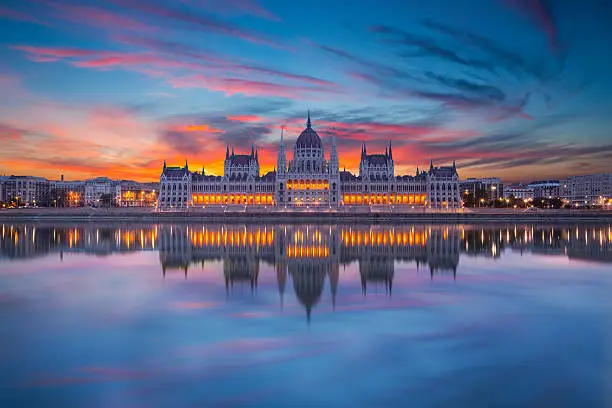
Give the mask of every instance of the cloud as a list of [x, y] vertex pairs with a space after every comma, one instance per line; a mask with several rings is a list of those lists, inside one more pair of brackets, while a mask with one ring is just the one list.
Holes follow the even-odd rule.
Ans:
[[449, 87], [454, 88], [460, 91], [464, 91], [475, 94], [485, 98], [501, 102], [506, 99], [505, 93], [498, 88], [490, 85], [483, 84], [479, 84], [462, 79], [454, 78], [436, 74], [430, 71], [426, 71], [424, 74], [429, 78]]
[[504, 69], [520, 78], [524, 77], [527, 74], [542, 79], [542, 73], [534, 67], [530, 66], [525, 58], [519, 54], [507, 50], [494, 43], [490, 38], [464, 30], [439, 22], [429, 19], [423, 19], [421, 24], [429, 29], [453, 38], [463, 44], [474, 47], [485, 53]]
[[437, 44], [431, 39], [414, 35], [402, 30], [393, 28], [388, 26], [381, 25], [371, 27], [371, 31], [380, 35], [388, 42], [401, 45], [409, 49], [408, 51], [401, 51], [399, 55], [406, 58], [431, 57], [437, 57], [466, 67], [482, 69], [494, 74], [496, 74], [495, 67], [490, 62], [480, 59], [460, 56], [457, 52]]
[[192, 28], [207, 32], [235, 37], [244, 40], [255, 43], [270, 45], [276, 47], [282, 47], [267, 36], [261, 33], [241, 27], [237, 25], [208, 16], [200, 11], [191, 8], [175, 6], [174, 8], [161, 6], [161, 4], [138, 0], [113, 0], [120, 6], [126, 7], [139, 12], [148, 18], [153, 18], [162, 19], [164, 23], [173, 23], [185, 28]]
[[[215, 56], [208, 56], [174, 43], [161, 40], [134, 39], [130, 40], [147, 45], [163, 52], [125, 52], [70, 48], [58, 48], [17, 45], [10, 47], [15, 50], [24, 51], [31, 60], [39, 62], [55, 62], [64, 60], [76, 67], [106, 70], [115, 68], [135, 71], [167, 82], [176, 88], [204, 88], [214, 91], [222, 91], [227, 95], [242, 94], [248, 96], [275, 96], [287, 98], [297, 98], [300, 92], [313, 95], [320, 93], [341, 93], [339, 86], [329, 81], [306, 75], [295, 74], [273, 69], [230, 62]], [[254, 78], [254, 74], [294, 83], [283, 84]], [[196, 74], [184, 75], [183, 72], [208, 72], [208, 75]], [[175, 58], [176, 54], [187, 58]]]
[[192, 2], [200, 5], [208, 11], [224, 15], [240, 15], [245, 14], [263, 18], [268, 20], [278, 22], [282, 20], [279, 17], [269, 10], [265, 8], [256, 0], [227, 0], [223, 1], [213, 0], [192, 0]]
[[558, 35], [557, 27], [554, 19], [552, 2], [545, 0], [503, 0], [503, 2], [512, 6], [535, 23], [547, 36], [550, 48], [555, 51], [559, 50]]
[[201, 75], [192, 75], [190, 76], [170, 78], [168, 81], [174, 88], [204, 88], [211, 91], [222, 92], [228, 96], [239, 94], [247, 96], [270, 96], [287, 98], [291, 99], [299, 96], [302, 98], [309, 96], [313, 97], [322, 93], [341, 93], [338, 90], [327, 87], [295, 85], [287, 85], [276, 83], [235, 78], [218, 78]]
[[4, 142], [11, 141], [18, 141], [22, 139], [24, 134], [27, 133], [25, 130], [14, 127], [5, 123], [0, 123], [0, 141]]
[[323, 86], [334, 86], [335, 84], [330, 81], [303, 74], [296, 74], [271, 68], [258, 66], [253, 64], [231, 61], [218, 55], [213, 55], [207, 51], [191, 47], [181, 43], [150, 38], [131, 36], [117, 36], [116, 39], [121, 42], [133, 45], [141, 46], [153, 51], [197, 60], [207, 62], [206, 68], [246, 74], [260, 74], [292, 80], [300, 81]]
[[159, 134], [159, 139], [161, 143], [168, 146], [175, 151], [181, 154], [191, 156], [208, 152], [216, 154], [213, 160], [222, 161], [226, 145], [242, 148], [246, 146], [265, 144], [264, 138], [272, 132], [267, 124], [255, 124], [240, 120], [236, 117], [204, 116], [185, 116], [171, 118], [169, 122], [161, 125], [161, 130]]
[[11, 9], [6, 7], [0, 6], [0, 19], [4, 18], [19, 21], [29, 22], [39, 24], [43, 24], [43, 22], [28, 13], [16, 10]]
[[86, 25], [92, 27], [106, 29], [110, 31], [125, 30], [141, 32], [151, 32], [156, 30], [156, 28], [145, 24], [124, 14], [118, 14], [99, 7], [84, 5], [71, 4], [64, 2], [46, 1], [41, 2], [57, 11], [54, 16], [74, 23]]

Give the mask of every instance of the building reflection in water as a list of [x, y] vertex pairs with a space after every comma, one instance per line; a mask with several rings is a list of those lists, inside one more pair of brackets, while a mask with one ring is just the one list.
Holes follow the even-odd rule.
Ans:
[[561, 227], [538, 225], [481, 226], [421, 225], [392, 226], [386, 225], [209, 225], [181, 224], [140, 225], [86, 224], [67, 227], [39, 224], [5, 224], [1, 226], [0, 260], [29, 258], [54, 253], [62, 257], [64, 252], [103, 255], [115, 253], [143, 251], [158, 251], [163, 276], [172, 271], [180, 271], [187, 279], [190, 266], [222, 261], [226, 291], [230, 295], [236, 286], [256, 291], [262, 261], [274, 267], [282, 309], [288, 279], [291, 279], [296, 297], [303, 306], [309, 319], [312, 311], [320, 301], [325, 285], [329, 285], [334, 308], [340, 277], [340, 268], [357, 261], [363, 295], [373, 291], [392, 294], [396, 262], [414, 262], [418, 268], [428, 268], [432, 280], [435, 275], [446, 274], [456, 277], [461, 256], [498, 258], [507, 251], [526, 252], [602, 262], [612, 262], [612, 231], [609, 225], [585, 225]]

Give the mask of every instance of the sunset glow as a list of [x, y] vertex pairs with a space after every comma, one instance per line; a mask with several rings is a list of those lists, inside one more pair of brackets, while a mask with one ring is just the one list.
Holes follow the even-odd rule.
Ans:
[[146, 181], [158, 181], [162, 164], [182, 164], [187, 158], [191, 169], [206, 169], [207, 174], [222, 174], [225, 145], [246, 153], [252, 144], [258, 147], [262, 174], [274, 168], [282, 125], [285, 129], [285, 139], [290, 146], [303, 128], [306, 111], [311, 109], [314, 128], [327, 144], [336, 135], [341, 168], [357, 172], [362, 142], [367, 142], [371, 152], [381, 151], [393, 140], [398, 174], [414, 173], [416, 166], [456, 161], [461, 178], [494, 175], [512, 181], [562, 177], [611, 171], [609, 74], [612, 63], [605, 40], [612, 34], [605, 17], [611, 14], [606, 2], [549, 2], [542, 0], [439, 1], [432, 3], [413, 1], [384, 3], [368, 0], [355, 7], [350, 3], [309, 2], [296, 4], [275, 0], [205, 1], [7, 0], [0, 7], [2, 46], [0, 50], [0, 174], [35, 175], [50, 178], [82, 179], [99, 176]]

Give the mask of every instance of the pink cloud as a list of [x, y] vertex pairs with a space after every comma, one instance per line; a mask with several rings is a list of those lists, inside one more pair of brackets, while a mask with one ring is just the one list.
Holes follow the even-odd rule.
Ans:
[[243, 122], [260, 122], [265, 121], [265, 118], [255, 115], [231, 115], [226, 117], [229, 120]]
[[119, 6], [126, 6], [151, 16], [160, 17], [166, 21], [172, 21], [201, 29], [210, 32], [236, 37], [254, 43], [260, 43], [278, 47], [279, 45], [275, 43], [265, 35], [240, 27], [236, 25], [192, 12], [189, 12], [176, 9], [167, 8], [151, 2], [138, 0], [115, 0]]
[[262, 6], [258, 0], [227, 0], [223, 1], [213, 0], [193, 0], [191, 1], [202, 5], [207, 10], [226, 15], [247, 14], [273, 21], [281, 21], [281, 19], [273, 13]]
[[16, 141], [21, 139], [24, 133], [24, 131], [3, 123], [0, 123], [0, 140], [5, 142], [9, 140]]
[[544, 0], [503, 0], [507, 3], [514, 7], [536, 23], [547, 36], [551, 50], [558, 50], [558, 33], [551, 10]]
[[155, 30], [155, 29], [125, 15], [121, 15], [98, 7], [72, 4], [44, 1], [45, 4], [59, 11], [59, 17], [73, 22], [99, 28], [105, 28], [111, 30], [115, 30], [119, 29], [146, 32]]
[[235, 78], [219, 78], [209, 77], [202, 75], [193, 75], [185, 77], [171, 78], [167, 81], [175, 88], [204, 88], [213, 91], [222, 92], [228, 96], [239, 94], [250, 96], [274, 96], [294, 99], [306, 93], [337, 93], [333, 89], [322, 87], [312, 87], [296, 85], [285, 85], [276, 83]]
[[14, 10], [4, 7], [0, 7], [0, 18], [5, 18], [18, 21], [32, 22], [33, 23], [42, 24], [42, 22], [31, 15], [20, 11]]
[[55, 58], [56, 61], [65, 58], [86, 57], [99, 54], [102, 51], [89, 50], [87, 49], [71, 48], [37, 47], [33, 46], [12, 46], [11, 49], [23, 51], [35, 57], [48, 58]]

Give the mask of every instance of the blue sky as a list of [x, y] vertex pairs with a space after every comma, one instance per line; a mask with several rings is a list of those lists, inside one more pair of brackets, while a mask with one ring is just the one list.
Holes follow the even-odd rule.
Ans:
[[287, 127], [287, 142], [293, 141], [304, 126], [306, 111], [311, 109], [314, 127], [327, 143], [335, 134], [339, 147], [341, 166], [356, 171], [361, 144], [366, 141], [370, 152], [380, 151], [392, 139], [397, 173], [409, 173], [431, 161], [442, 164], [456, 160], [462, 177], [495, 175], [514, 181], [611, 171], [612, 141], [609, 116], [612, 91], [610, 46], [612, 6], [604, 1], [486, 0], [378, 1], [312, 1], [300, 3], [270, 0], [150, 0], [55, 0], [5, 1], [0, 5], [0, 144], [0, 173], [79, 178], [100, 175], [147, 180], [157, 179], [163, 161], [182, 163], [186, 157], [196, 170], [203, 165], [212, 173], [220, 173], [226, 144], [242, 150], [258, 145], [263, 170], [273, 169], [282, 125]]

